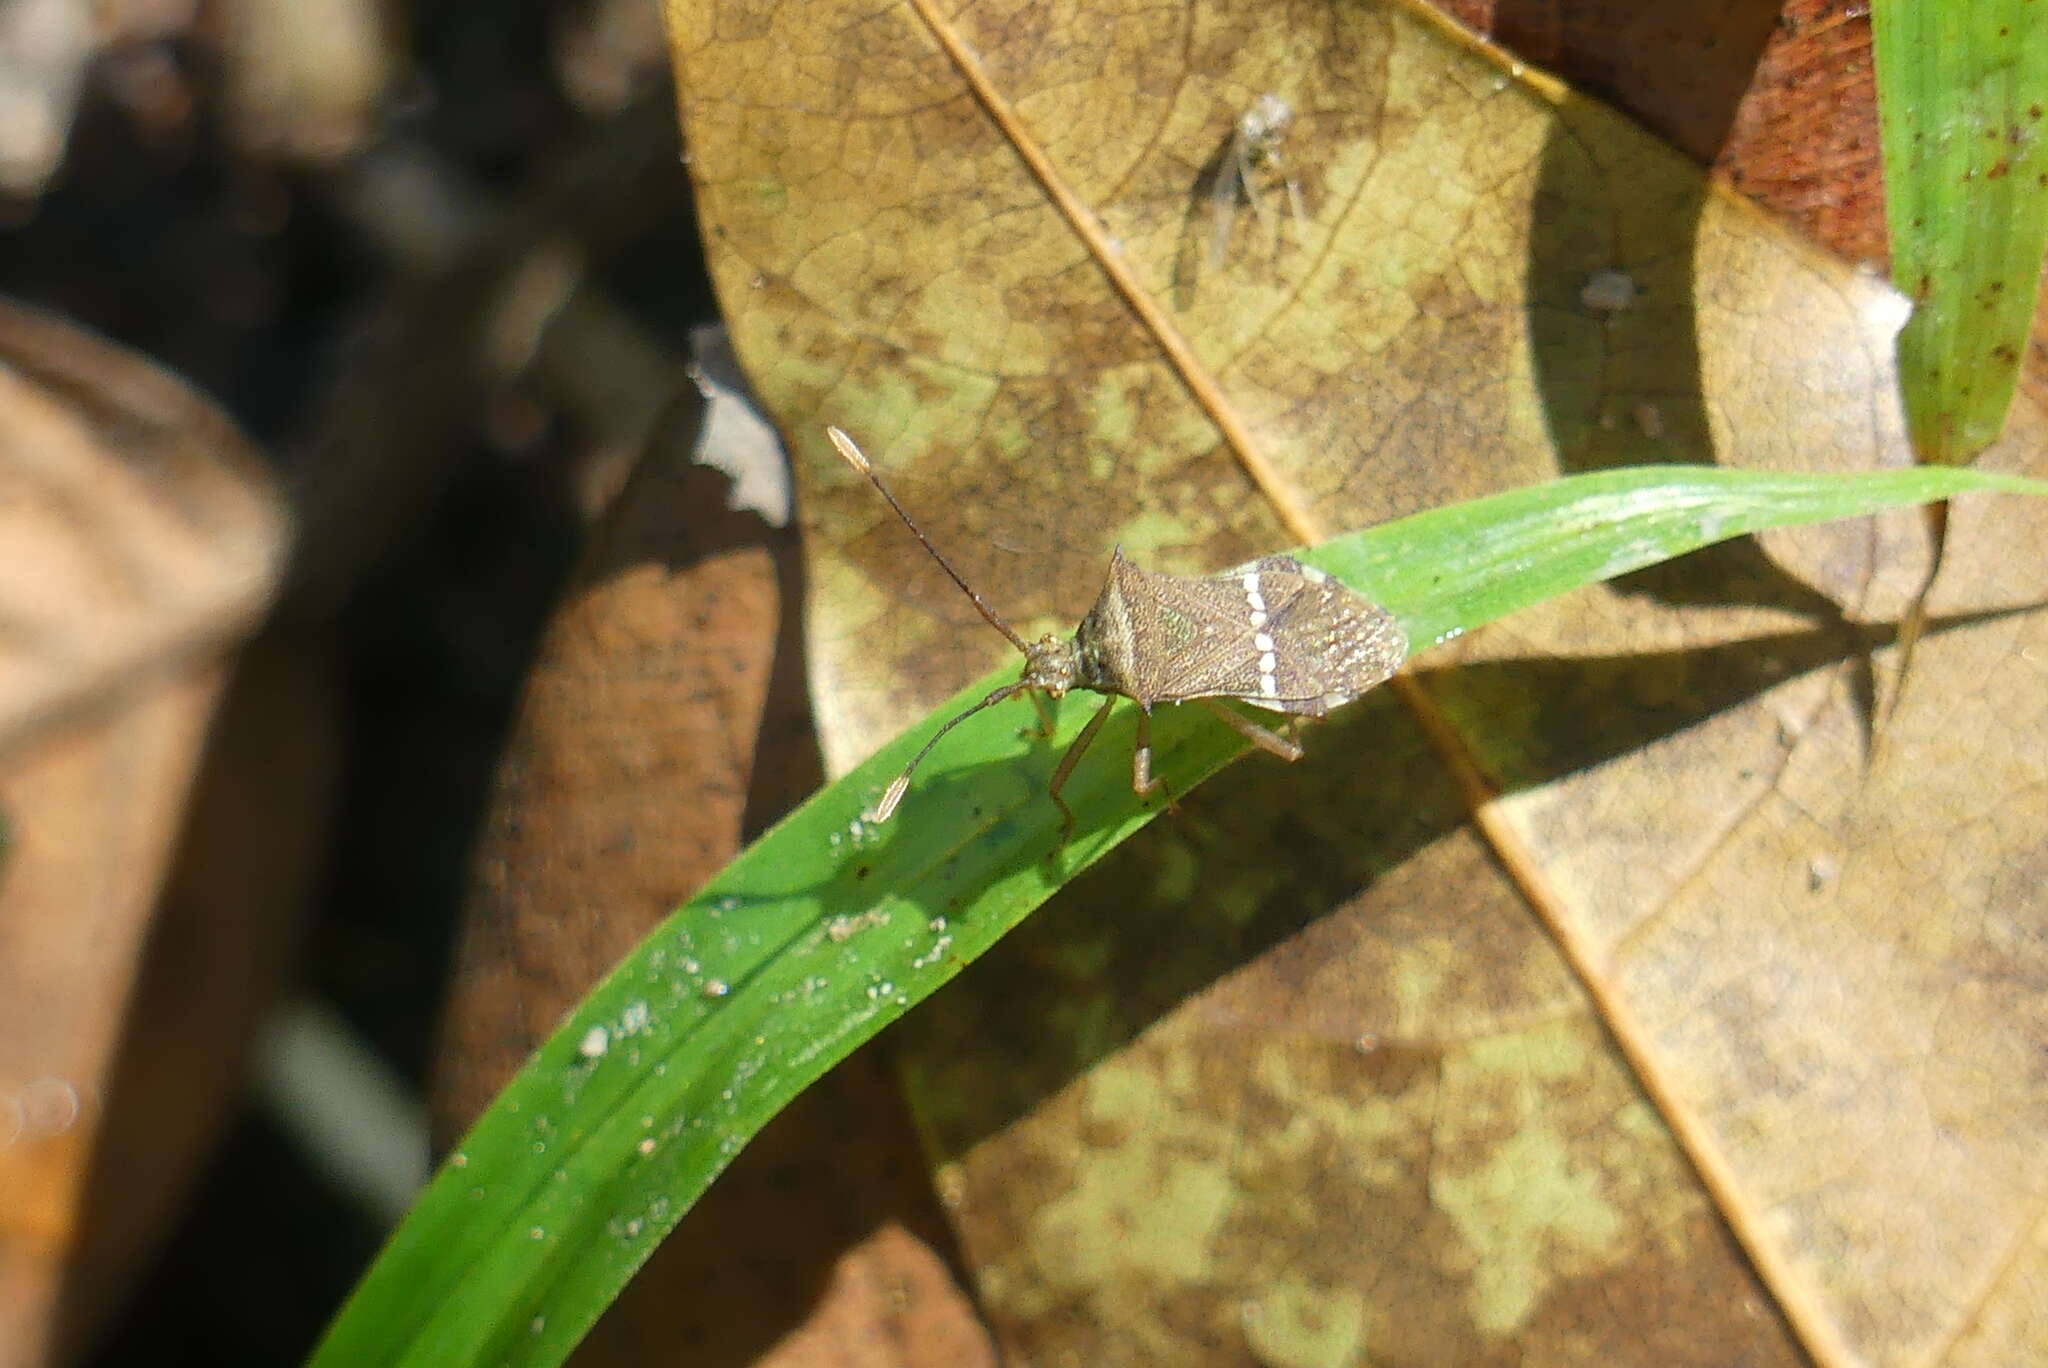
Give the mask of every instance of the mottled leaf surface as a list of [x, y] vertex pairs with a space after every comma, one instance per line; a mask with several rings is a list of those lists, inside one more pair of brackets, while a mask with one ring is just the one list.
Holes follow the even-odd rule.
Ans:
[[[1965, 516], [1930, 609], [1941, 622], [1881, 746], [1867, 724], [1888, 672], [1885, 631], [1926, 566], [1911, 518], [1770, 535], [1526, 614], [1420, 661], [1420, 689], [1323, 728], [1301, 770], [1245, 766], [1115, 860], [909, 1035], [908, 1059], [992, 1313], [1043, 1360], [1481, 1361], [1517, 1353], [1576, 1362], [1778, 1360], [1804, 1349], [1829, 1361], [2012, 1362], [2040, 1349], [2043, 1244], [2020, 1150], [2048, 1119], [2041, 1053], [2043, 716], [2038, 618], [2009, 613], [2047, 590], [2039, 513], [2002, 505]], [[1092, 598], [1112, 543], [1153, 569], [1210, 570], [1264, 549], [1550, 475], [1658, 459], [1804, 472], [1905, 462], [1890, 349], [1904, 309], [1880, 283], [1805, 249], [1630, 125], [1394, 6], [1114, 8], [671, 5], [683, 108], [721, 291], [744, 359], [808, 463], [815, 687], [829, 754], [842, 766], [1005, 651], [865, 490], [828, 465], [821, 425], [854, 431], [973, 580], [1029, 625], [1070, 623]], [[1222, 267], [1203, 261], [1202, 176], [1242, 111], [1270, 90], [1297, 110], [1286, 148], [1305, 216], [1239, 214]], [[2038, 467], [2040, 417], [2022, 410], [1992, 467]]]

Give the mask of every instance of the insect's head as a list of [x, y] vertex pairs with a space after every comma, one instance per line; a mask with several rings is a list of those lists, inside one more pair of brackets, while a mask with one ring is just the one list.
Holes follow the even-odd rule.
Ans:
[[1021, 682], [1023, 686], [1041, 690], [1053, 698], [1060, 698], [1074, 686], [1079, 674], [1078, 648], [1074, 638], [1063, 638], [1049, 633], [1025, 646], [1026, 663]]
[[1293, 119], [1293, 111], [1289, 103], [1276, 94], [1267, 93], [1260, 96], [1240, 118], [1238, 125], [1239, 134], [1251, 147], [1263, 149], [1275, 142], [1286, 133]]

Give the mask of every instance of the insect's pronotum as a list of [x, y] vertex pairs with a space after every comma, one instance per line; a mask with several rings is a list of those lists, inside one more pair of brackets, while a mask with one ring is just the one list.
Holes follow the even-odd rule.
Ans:
[[1089, 690], [1108, 696], [1057, 764], [1047, 791], [1062, 813], [1063, 835], [1072, 833], [1073, 816], [1060, 791], [1120, 695], [1139, 706], [1132, 789], [1143, 798], [1164, 786], [1151, 772], [1150, 711], [1158, 703], [1200, 702], [1252, 743], [1289, 761], [1301, 758], [1302, 747], [1215, 701], [1228, 698], [1287, 715], [1319, 717], [1391, 677], [1407, 654], [1406, 638], [1391, 615], [1342, 584], [1289, 556], [1268, 555], [1216, 576], [1192, 577], [1143, 571], [1114, 551], [1108, 583], [1071, 638], [1023, 639], [963, 577], [920, 529], [850, 437], [834, 426], [827, 434], [844, 459], [870, 480], [918, 540], [989, 622], [1026, 656], [1022, 676], [946, 722], [883, 793], [868, 819], [883, 822], [896, 810], [919, 763], [954, 726], [981, 710], [1024, 692], [1059, 698], [1071, 690]]

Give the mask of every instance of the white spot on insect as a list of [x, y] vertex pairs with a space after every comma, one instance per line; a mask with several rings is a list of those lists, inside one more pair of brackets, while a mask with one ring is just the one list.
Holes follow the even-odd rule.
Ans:
[[1316, 568], [1308, 565], [1300, 565], [1299, 572], [1302, 577], [1314, 583], [1323, 584], [1328, 582], [1328, 576]]
[[1248, 605], [1254, 614], [1263, 614], [1267, 608], [1260, 589], [1260, 576], [1256, 570], [1244, 573], [1241, 582], [1244, 588]]
[[1262, 675], [1271, 676], [1277, 672], [1277, 654], [1272, 650], [1269, 641], [1259, 660], [1259, 669]]
[[1263, 611], [1254, 610], [1250, 615], [1250, 625], [1256, 630], [1266, 626], [1269, 616]]
[[1261, 697], [1277, 698], [1278, 694], [1276, 677], [1272, 672], [1261, 673], [1260, 682]]
[[1276, 648], [1273, 638], [1262, 631], [1255, 634], [1253, 642], [1255, 649], [1269, 655], [1274, 652]]

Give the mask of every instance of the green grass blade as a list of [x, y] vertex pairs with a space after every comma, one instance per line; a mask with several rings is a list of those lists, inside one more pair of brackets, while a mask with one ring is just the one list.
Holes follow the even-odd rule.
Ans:
[[[315, 1364], [556, 1364], [564, 1358], [660, 1240], [746, 1142], [809, 1082], [958, 972], [1065, 882], [1151, 819], [1128, 790], [1132, 710], [1123, 706], [1066, 791], [1079, 823], [1073, 843], [1056, 850], [1057, 813], [1043, 791], [1054, 758], [1091, 710], [1089, 698], [1068, 701], [1053, 741], [1020, 735], [1028, 707], [995, 708], [960, 726], [934, 754], [893, 822], [876, 829], [859, 816], [913, 751], [950, 714], [1004, 679], [982, 679], [848, 776], [822, 791], [740, 856], [601, 983], [496, 1101], [444, 1166], [334, 1322]], [[2048, 495], [2048, 484], [1963, 469], [1929, 467], [1850, 476], [1779, 476], [1668, 466], [1589, 474], [1435, 511], [1338, 539], [1307, 556], [1395, 611], [1418, 648], [1542, 599], [1756, 529], [1834, 519], [1983, 489]], [[1198, 709], [1162, 708], [1155, 725], [1156, 770], [1183, 792], [1241, 751], [1238, 736]]]
[[2048, 233], [2048, 146], [2044, 146], [2044, 112], [2048, 112], [2048, 23], [2029, 0], [1880, 0], [1872, 13], [1893, 281], [1916, 302], [1898, 343], [1900, 379], [1914, 448], [1923, 461], [1965, 462], [1998, 437], [2012, 399], [2032, 316]]

